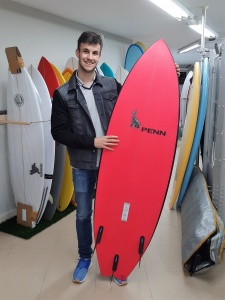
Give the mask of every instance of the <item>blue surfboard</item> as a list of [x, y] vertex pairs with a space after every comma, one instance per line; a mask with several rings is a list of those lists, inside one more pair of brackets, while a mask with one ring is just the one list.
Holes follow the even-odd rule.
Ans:
[[115, 77], [114, 73], [110, 67], [105, 63], [103, 63], [100, 67], [101, 71], [103, 72], [104, 76], [113, 78]]
[[134, 65], [144, 52], [144, 50], [137, 44], [131, 44], [128, 49], [126, 54], [124, 68], [129, 72], [130, 72]]
[[209, 71], [208, 58], [204, 58], [202, 69], [202, 75], [201, 90], [199, 108], [198, 113], [198, 117], [195, 132], [193, 143], [185, 173], [182, 183], [179, 195], [176, 206], [178, 208], [180, 207], [185, 193], [190, 179], [196, 158], [198, 154], [198, 151], [202, 134], [206, 113], [208, 97], [209, 83]]

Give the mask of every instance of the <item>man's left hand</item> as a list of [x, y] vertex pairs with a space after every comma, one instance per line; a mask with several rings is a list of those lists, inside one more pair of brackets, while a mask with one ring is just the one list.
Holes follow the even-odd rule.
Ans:
[[178, 64], [176, 63], [175, 62], [175, 66], [178, 78], [180, 75], [180, 68]]

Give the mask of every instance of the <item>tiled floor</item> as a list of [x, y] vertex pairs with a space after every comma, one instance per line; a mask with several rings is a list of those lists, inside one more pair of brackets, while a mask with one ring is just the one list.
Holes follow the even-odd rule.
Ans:
[[74, 284], [71, 280], [71, 276], [77, 261], [77, 243], [75, 235], [75, 212], [29, 240], [25, 240], [0, 232], [0, 300], [108, 300], [177, 300], [216, 299], [225, 300], [225, 261], [204, 274], [192, 276], [183, 271], [181, 253], [181, 229], [180, 212], [173, 210], [169, 210], [169, 199], [171, 191], [170, 187], [160, 220], [153, 238], [142, 260], [140, 268], [137, 266], [130, 276], [128, 286], [118, 287], [114, 282], [110, 283], [110, 278], [101, 277], [96, 257], [96, 254], [93, 258], [93, 265], [88, 274], [87, 280], [82, 284]]

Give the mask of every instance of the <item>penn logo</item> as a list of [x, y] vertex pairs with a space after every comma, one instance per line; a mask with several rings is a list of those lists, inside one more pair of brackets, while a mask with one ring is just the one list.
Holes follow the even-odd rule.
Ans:
[[151, 128], [142, 127], [141, 130], [143, 132], [149, 133], [152, 134], [161, 135], [166, 136], [166, 131], [158, 130]]
[[141, 127], [141, 123], [139, 121], [137, 117], [137, 110], [133, 111], [135, 112], [132, 112], [131, 124], [130, 127], [134, 127], [141, 130], [141, 132], [144, 132], [150, 134], [162, 136], [166, 136], [166, 131], [161, 130], [153, 128], [145, 127]]

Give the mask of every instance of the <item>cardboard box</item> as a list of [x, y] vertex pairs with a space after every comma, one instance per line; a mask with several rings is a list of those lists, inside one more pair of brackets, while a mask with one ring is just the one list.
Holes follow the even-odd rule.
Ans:
[[24, 204], [18, 202], [17, 205], [17, 223], [24, 226], [28, 227], [33, 228], [36, 226], [36, 222], [35, 221], [37, 217], [37, 213], [39, 213], [34, 211], [33, 210], [32, 206]]

